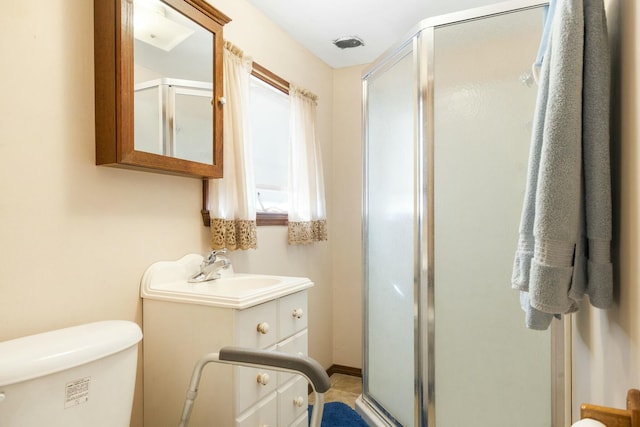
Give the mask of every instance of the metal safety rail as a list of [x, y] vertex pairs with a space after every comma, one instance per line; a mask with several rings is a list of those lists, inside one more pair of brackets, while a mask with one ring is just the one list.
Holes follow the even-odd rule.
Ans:
[[309, 427], [320, 427], [324, 406], [324, 395], [329, 389], [331, 385], [327, 373], [317, 361], [309, 357], [297, 356], [280, 352], [237, 347], [224, 347], [217, 353], [210, 353], [203, 356], [196, 364], [194, 368], [189, 389], [187, 394], [179, 427], [187, 427], [197, 393], [203, 369], [209, 363], [220, 363], [251, 367], [266, 367], [278, 371], [300, 374], [308, 380], [316, 394]]

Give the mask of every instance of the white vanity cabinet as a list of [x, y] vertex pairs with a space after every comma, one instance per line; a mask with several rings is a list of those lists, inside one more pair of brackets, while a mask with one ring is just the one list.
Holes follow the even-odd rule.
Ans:
[[[223, 346], [238, 346], [282, 351], [307, 356], [307, 289], [314, 284], [305, 278], [282, 278], [297, 279], [296, 284], [262, 298], [254, 298], [248, 303], [241, 298], [234, 302], [209, 300], [199, 304], [196, 297], [188, 301], [175, 295], [175, 286], [159, 286], [156, 293], [143, 282], [143, 337], [144, 425], [148, 427], [174, 427], [179, 424], [194, 365], [204, 354], [217, 352]], [[211, 363], [204, 368], [189, 427], [282, 427], [307, 425], [308, 385], [306, 379], [297, 375], [261, 369]], [[192, 288], [198, 292], [215, 292], [216, 283], [212, 282], [207, 290]]]
[[[308, 388], [307, 380], [298, 375], [255, 368], [233, 366], [236, 422], [236, 427], [271, 427], [297, 425], [303, 420], [307, 422]], [[307, 324], [307, 291], [302, 291], [238, 313], [239, 320], [236, 332], [240, 346], [275, 350], [304, 356], [308, 355]], [[268, 324], [268, 331], [250, 336], [247, 332], [252, 329], [263, 329]], [[275, 316], [273, 323], [267, 321], [267, 311]], [[256, 342], [250, 342], [253, 337]]]

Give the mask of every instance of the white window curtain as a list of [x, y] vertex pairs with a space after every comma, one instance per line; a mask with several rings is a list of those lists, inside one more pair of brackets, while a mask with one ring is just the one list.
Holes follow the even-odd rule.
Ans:
[[327, 240], [327, 225], [322, 162], [320, 148], [318, 143], [316, 123], [317, 117], [316, 109], [317, 103], [317, 96], [307, 91], [291, 86], [289, 91], [291, 109], [290, 114], [290, 133], [291, 143], [289, 165], [289, 201], [288, 224], [288, 244], [305, 244]]
[[251, 58], [245, 57], [242, 51], [229, 42], [225, 42], [224, 51], [224, 91], [226, 102], [224, 106], [224, 147], [223, 156], [224, 178], [211, 180], [209, 187], [211, 204], [210, 208], [211, 224], [211, 249], [225, 248], [229, 250], [256, 248], [256, 225], [255, 188], [252, 158], [250, 123], [250, 88]]

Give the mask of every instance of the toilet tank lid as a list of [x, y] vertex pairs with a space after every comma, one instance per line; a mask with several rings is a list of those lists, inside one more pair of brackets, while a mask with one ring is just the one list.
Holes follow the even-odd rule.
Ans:
[[122, 320], [109, 320], [80, 325], [10, 340], [0, 343], [0, 387], [24, 381], [65, 370], [97, 360], [122, 351], [137, 344], [142, 338], [141, 330], [136, 323]]

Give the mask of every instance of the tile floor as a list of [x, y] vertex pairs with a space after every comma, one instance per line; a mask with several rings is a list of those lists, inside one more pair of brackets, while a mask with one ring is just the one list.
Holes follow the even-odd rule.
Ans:
[[[331, 382], [331, 388], [325, 395], [325, 402], [339, 401], [344, 403], [355, 409], [355, 401], [362, 391], [362, 378], [354, 376], [334, 373], [330, 378]], [[309, 403], [313, 405], [314, 397], [314, 393], [309, 394]]]

